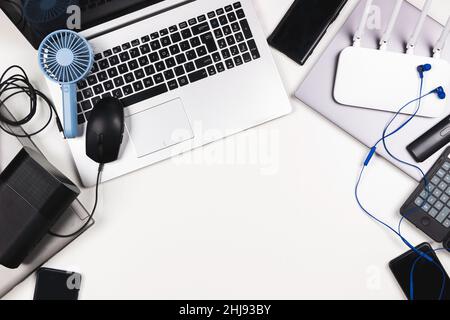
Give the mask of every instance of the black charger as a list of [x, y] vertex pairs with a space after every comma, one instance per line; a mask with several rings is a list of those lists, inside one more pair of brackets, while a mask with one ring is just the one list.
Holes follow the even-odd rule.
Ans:
[[55, 223], [77, 197], [80, 191], [76, 186], [41, 155], [32, 149], [24, 147], [0, 175], [0, 264], [12, 269], [19, 267], [31, 251], [50, 230]]

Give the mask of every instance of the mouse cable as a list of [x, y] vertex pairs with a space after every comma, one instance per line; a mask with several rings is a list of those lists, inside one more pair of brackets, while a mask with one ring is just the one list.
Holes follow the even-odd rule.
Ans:
[[98, 191], [100, 182], [101, 174], [103, 170], [104, 165], [100, 164], [98, 168], [95, 191], [95, 199], [94, 206], [89, 217], [82, 227], [81, 227], [76, 231], [70, 234], [65, 235], [61, 235], [53, 232], [51, 231], [48, 232], [51, 236], [59, 238], [71, 238], [77, 236], [81, 233], [88, 227], [90, 222], [92, 221], [97, 208], [98, 200]]
[[[1, 130], [10, 135], [19, 138], [30, 138], [42, 132], [49, 126], [54, 114], [59, 131], [63, 133], [63, 127], [55, 107], [51, 100], [42, 92], [34, 88], [23, 68], [17, 65], [13, 65], [6, 69], [0, 77], [0, 130]], [[6, 108], [6, 102], [17, 95], [21, 95], [22, 94], [27, 95], [29, 100], [29, 113], [20, 120], [13, 119], [1, 113], [2, 108]], [[27, 133], [22, 126], [29, 123], [35, 116], [37, 112], [38, 98], [43, 99], [49, 111], [49, 117], [45, 124], [39, 129], [31, 133]], [[12, 131], [12, 128], [16, 128], [21, 126], [24, 133], [22, 134]], [[13, 69], [18, 69], [18, 72], [9, 76], [8, 75]]]

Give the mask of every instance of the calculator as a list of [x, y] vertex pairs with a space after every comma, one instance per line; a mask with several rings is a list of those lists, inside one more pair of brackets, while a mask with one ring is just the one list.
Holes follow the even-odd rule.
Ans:
[[450, 235], [450, 147], [448, 147], [441, 156], [402, 207], [400, 211], [401, 215], [437, 242], [441, 242]]

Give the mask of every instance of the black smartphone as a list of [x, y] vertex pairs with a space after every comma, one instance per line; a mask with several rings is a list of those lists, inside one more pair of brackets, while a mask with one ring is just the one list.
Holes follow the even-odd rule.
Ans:
[[389, 266], [407, 298], [410, 300], [411, 286], [410, 279], [411, 275], [411, 271], [415, 262], [417, 262], [415, 268], [413, 276], [414, 282], [414, 300], [439, 300], [443, 286], [443, 277], [445, 276], [444, 294], [441, 299], [450, 300], [450, 279], [444, 268], [429, 243], [423, 243], [417, 247], [417, 250], [425, 253], [432, 258], [437, 264], [430, 262], [423, 258], [417, 261], [418, 257], [420, 256], [415, 252], [411, 250], [390, 262]]
[[81, 284], [81, 275], [74, 272], [44, 268], [40, 268], [37, 272], [36, 285], [34, 295], [34, 300], [78, 300], [79, 292]]
[[292, 5], [284, 17], [268, 40], [269, 44], [301, 65], [305, 63], [330, 26], [339, 14], [348, 0], [296, 0]]

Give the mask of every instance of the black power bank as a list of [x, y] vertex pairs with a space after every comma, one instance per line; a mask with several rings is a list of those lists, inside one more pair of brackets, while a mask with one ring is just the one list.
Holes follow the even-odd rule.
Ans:
[[296, 0], [292, 5], [284, 17], [268, 40], [270, 45], [301, 65], [304, 65], [325, 33], [328, 28], [335, 20], [348, 0]]

